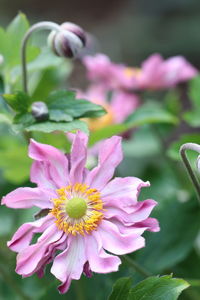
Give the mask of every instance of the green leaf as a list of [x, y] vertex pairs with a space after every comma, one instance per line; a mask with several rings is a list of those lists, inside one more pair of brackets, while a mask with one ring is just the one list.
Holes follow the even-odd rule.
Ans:
[[69, 115], [64, 112], [63, 111], [54, 109], [55, 110], [49, 110], [49, 120], [58, 122], [63, 121], [64, 121], [68, 122], [73, 120], [73, 118]]
[[150, 277], [139, 283], [133, 288], [131, 290], [129, 295], [128, 300], [177, 300], [179, 296], [183, 290], [189, 287], [189, 285], [186, 281], [182, 279], [174, 278], [173, 279], [171, 275], [167, 275], [160, 277], [154, 276]]
[[22, 141], [17, 141], [12, 137], [6, 139], [5, 136], [2, 142], [2, 145], [0, 145], [0, 168], [2, 168], [5, 179], [15, 184], [20, 184], [27, 180], [29, 177], [30, 168], [31, 164], [31, 160], [27, 155], [27, 146], [20, 142]]
[[189, 96], [193, 104], [194, 108], [199, 108], [200, 104], [200, 76], [196, 76], [196, 77], [192, 79], [189, 83]]
[[127, 124], [130, 126], [138, 126], [146, 124], [155, 123], [161, 123], [176, 124], [178, 123], [178, 119], [173, 115], [166, 110], [163, 109], [158, 103], [154, 102], [147, 102], [136, 110], [129, 116], [125, 122]]
[[[5, 57], [6, 59], [6, 67], [12, 67], [16, 65], [20, 64], [21, 61], [20, 52], [22, 40], [25, 34], [29, 28], [29, 23], [26, 17], [23, 13], [19, 13], [10, 24], [7, 29], [6, 33], [6, 37], [7, 41]], [[39, 49], [35, 47], [28, 45], [27, 50], [27, 60], [33, 60], [39, 53]]]
[[183, 114], [183, 118], [190, 126], [195, 127], [199, 127], [200, 125], [200, 107], [199, 107], [195, 109], [190, 111]]
[[54, 110], [59, 110], [73, 117], [73, 118], [88, 117], [99, 117], [105, 114], [105, 110], [100, 106], [86, 100], [81, 99], [77, 99], [75, 98], [76, 94], [75, 92], [63, 90], [62, 90], [51, 93], [51, 94], [46, 100], [47, 106], [48, 104], [49, 109]]
[[19, 91], [13, 94], [3, 94], [2, 96], [4, 99], [15, 111], [23, 113], [27, 111], [31, 104], [31, 98], [25, 93], [21, 91]]
[[42, 122], [31, 125], [25, 128], [27, 132], [28, 131], [39, 131], [49, 133], [55, 131], [63, 131], [67, 132], [71, 131], [80, 130], [86, 133], [87, 134], [89, 134], [87, 124], [84, 122], [79, 120], [75, 120], [71, 122], [65, 122], [67, 123], [62, 122], [58, 123], [54, 122], [48, 122], [50, 121], [44, 122]]
[[128, 296], [130, 288], [131, 288], [132, 282], [132, 278], [128, 277], [124, 277], [117, 280], [113, 286], [113, 289], [111, 294], [108, 299], [109, 300], [126, 300]]
[[192, 249], [199, 231], [199, 225], [200, 213], [196, 199], [192, 199], [184, 203], [178, 201], [174, 198], [162, 202], [154, 213], [154, 216], [159, 220], [161, 231], [155, 234], [147, 234], [147, 244], [145, 248], [140, 250], [136, 255], [137, 262], [146, 267], [145, 268], [154, 273], [158, 273], [170, 268], [184, 259]]

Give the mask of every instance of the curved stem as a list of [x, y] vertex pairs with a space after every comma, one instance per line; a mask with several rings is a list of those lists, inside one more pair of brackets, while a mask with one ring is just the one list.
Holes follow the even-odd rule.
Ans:
[[30, 28], [25, 35], [22, 42], [21, 51], [22, 72], [23, 86], [23, 88], [24, 92], [28, 93], [27, 80], [27, 74], [26, 57], [26, 48], [28, 40], [31, 35], [34, 31], [37, 31], [45, 29], [52, 30], [60, 31], [61, 30], [59, 25], [53, 22], [45, 21], [34, 24], [31, 28], [30, 26]]
[[132, 268], [143, 276], [146, 277], [152, 276], [154, 274], [152, 274], [141, 266], [135, 261], [132, 259], [127, 255], [123, 255], [124, 260], [126, 260], [126, 261]]
[[194, 186], [196, 190], [198, 198], [199, 204], [200, 202], [200, 185], [198, 180], [191, 166], [186, 154], [186, 150], [192, 150], [197, 152], [200, 153], [200, 145], [193, 143], [185, 143], [187, 144], [183, 144], [180, 148], [180, 154], [184, 164], [186, 168]]

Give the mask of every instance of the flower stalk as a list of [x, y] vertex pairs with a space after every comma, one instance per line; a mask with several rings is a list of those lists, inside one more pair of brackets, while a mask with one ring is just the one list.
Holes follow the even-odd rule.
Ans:
[[195, 174], [187, 157], [186, 152], [187, 150], [191, 150], [200, 153], [200, 145], [193, 143], [184, 143], [180, 148], [180, 154], [183, 162], [188, 172], [190, 178], [195, 188], [198, 197], [199, 205], [200, 203], [200, 184]]
[[28, 93], [27, 76], [27, 70], [26, 55], [26, 51], [27, 43], [32, 33], [41, 30], [46, 30], [44, 29], [52, 30], [61, 31], [61, 30], [60, 26], [56, 23], [47, 21], [43, 21], [35, 24], [32, 26], [30, 28], [25, 35], [22, 42], [21, 51], [22, 72], [23, 88], [24, 92]]

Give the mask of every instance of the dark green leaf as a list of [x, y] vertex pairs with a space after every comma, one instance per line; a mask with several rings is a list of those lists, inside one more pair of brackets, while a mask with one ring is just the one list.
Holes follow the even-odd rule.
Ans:
[[113, 288], [112, 292], [108, 299], [109, 300], [126, 300], [128, 296], [130, 288], [131, 288], [132, 282], [132, 278], [128, 277], [124, 277], [117, 280], [114, 285]]
[[61, 91], [57, 91], [52, 93], [47, 99], [46, 102], [50, 110], [60, 110], [65, 113], [73, 117], [73, 118], [88, 117], [99, 117], [105, 114], [105, 110], [100, 106], [86, 100], [80, 99], [76, 99], [75, 96], [75, 92], [62, 90]]
[[167, 275], [161, 277], [153, 276], [146, 279], [138, 284], [133, 288], [131, 290], [129, 295], [128, 300], [177, 300], [179, 295], [180, 295], [183, 290], [189, 287], [189, 285], [185, 280], [181, 279], [174, 278], [173, 279], [171, 275]]
[[68, 122], [73, 120], [73, 118], [69, 115], [64, 112], [63, 111], [54, 109], [55, 110], [49, 110], [49, 120], [55, 121], [57, 122], [64, 121]]

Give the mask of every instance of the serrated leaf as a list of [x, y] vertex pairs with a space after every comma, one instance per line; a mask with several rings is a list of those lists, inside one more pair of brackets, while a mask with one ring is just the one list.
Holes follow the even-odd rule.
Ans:
[[44, 122], [42, 122], [31, 125], [25, 128], [27, 132], [28, 131], [39, 131], [49, 133], [55, 131], [62, 131], [67, 132], [71, 131], [80, 130], [86, 133], [87, 134], [89, 134], [87, 124], [84, 122], [79, 120], [75, 120], [71, 122], [65, 122], [67, 123], [62, 122], [58, 123], [54, 122], [48, 122], [50, 121]]
[[153, 276], [148, 278], [139, 283], [133, 288], [131, 290], [129, 295], [128, 300], [177, 300], [179, 296], [183, 290], [189, 287], [189, 285], [186, 281], [182, 279], [174, 278], [173, 279], [171, 275], [166, 275], [161, 277]]
[[3, 94], [2, 96], [4, 99], [12, 108], [14, 110], [21, 113], [27, 112], [28, 109], [31, 103], [31, 98], [25, 93], [21, 91], [19, 91], [13, 94]]
[[131, 288], [132, 282], [132, 278], [128, 277], [124, 277], [117, 280], [113, 286], [113, 289], [111, 294], [108, 299], [109, 300], [126, 300], [128, 296], [130, 288]]
[[125, 122], [125, 124], [136, 126], [153, 123], [161, 123], [176, 124], [178, 123], [178, 119], [173, 115], [159, 105], [155, 102], [150, 102], [143, 105], [136, 110], [129, 116]]
[[105, 114], [105, 110], [99, 105], [97, 105], [93, 103], [83, 99], [76, 99], [75, 97], [76, 93], [72, 91], [68, 91], [62, 90], [61, 91], [57, 91], [52, 93], [46, 100], [47, 106], [48, 104], [49, 109], [54, 110], [59, 110], [73, 117], [73, 118], [94, 117], [99, 117]]

